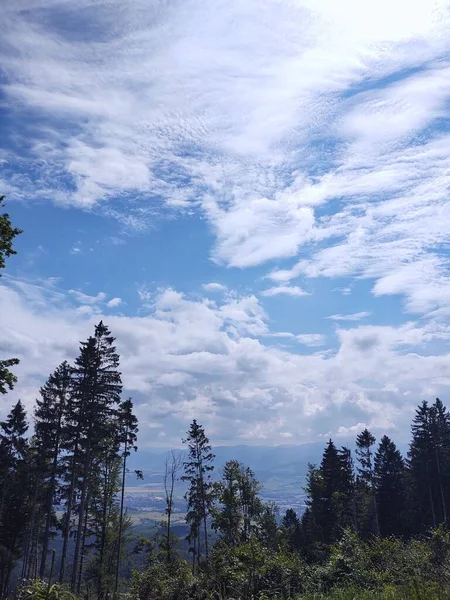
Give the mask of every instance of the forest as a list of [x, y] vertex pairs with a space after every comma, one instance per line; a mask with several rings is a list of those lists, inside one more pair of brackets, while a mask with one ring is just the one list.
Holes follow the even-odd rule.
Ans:
[[[138, 423], [131, 398], [123, 398], [119, 356], [112, 331], [101, 320], [87, 339], [80, 343], [78, 357], [71, 363], [63, 361], [36, 392], [38, 397], [29, 415], [19, 399], [0, 424], [0, 597], [36, 600], [113, 599], [121, 597], [139, 600], [228, 599], [397, 598], [450, 598], [450, 534], [448, 530], [448, 510], [450, 506], [450, 413], [440, 400], [424, 401], [416, 408], [407, 455], [402, 456], [394, 441], [385, 434], [378, 442], [367, 428], [357, 435], [353, 451], [328, 440], [319, 465], [310, 465], [305, 486], [306, 504], [301, 515], [289, 509], [282, 515], [275, 504], [260, 499], [261, 486], [251, 468], [231, 459], [219, 472], [214, 467], [214, 452], [203, 426], [193, 419], [182, 442], [188, 451], [185, 459], [175, 452], [168, 455], [164, 479], [165, 513], [155, 534], [149, 538], [136, 535], [124, 501], [129, 456], [138, 446]], [[185, 483], [187, 539], [179, 540], [172, 525], [174, 489], [178, 479]], [[20, 234], [5, 212], [0, 217], [0, 269], [12, 254], [14, 237]], [[5, 399], [14, 386], [16, 357], [0, 360], [0, 391]], [[138, 470], [132, 475], [143, 478]]]

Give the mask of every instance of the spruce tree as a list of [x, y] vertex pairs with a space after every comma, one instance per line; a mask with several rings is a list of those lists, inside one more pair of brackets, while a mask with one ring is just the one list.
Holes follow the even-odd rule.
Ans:
[[249, 541], [252, 530], [252, 525], [260, 514], [262, 505], [259, 496], [261, 489], [261, 485], [256, 478], [254, 473], [250, 467], [241, 466], [239, 481], [239, 492], [241, 508], [243, 515], [243, 527], [241, 536], [241, 540], [244, 544]]
[[10, 576], [14, 566], [15, 560], [19, 558], [24, 544], [24, 538], [28, 525], [30, 502], [30, 489], [27, 458], [28, 444], [25, 435], [28, 429], [25, 411], [20, 399], [12, 409], [4, 422], [0, 422], [0, 556], [0, 596], [4, 596], [8, 590]]
[[368, 498], [368, 509], [367, 528], [369, 533], [374, 533], [379, 536], [380, 532], [379, 524], [374, 473], [374, 467], [373, 446], [376, 440], [370, 431], [366, 428], [357, 436], [356, 443], [357, 448], [356, 453], [359, 462], [358, 473], [360, 485], [360, 491], [364, 494], [366, 491]]
[[[73, 592], [79, 591], [80, 583], [79, 565], [83, 549], [83, 531], [86, 527], [90, 485], [98, 475], [98, 462], [111, 438], [111, 421], [114, 417], [120, 401], [120, 394], [122, 390], [121, 376], [118, 370], [119, 364], [119, 356], [114, 345], [115, 339], [101, 321], [95, 328], [95, 333], [80, 345], [80, 356], [76, 359], [72, 377], [71, 423], [75, 436], [75, 444], [73, 450], [73, 469], [80, 463], [81, 471], [78, 481], [79, 488], [76, 505], [77, 519], [74, 554], [72, 565], [71, 586]], [[71, 479], [69, 503], [73, 502], [74, 486], [75, 482]]]
[[239, 541], [242, 524], [242, 517], [239, 494], [239, 483], [241, 466], [237, 460], [232, 460], [227, 462], [223, 468], [221, 481], [214, 485], [214, 494], [219, 506], [215, 506], [212, 512], [213, 517], [212, 522], [212, 528], [222, 533], [222, 538], [227, 545], [234, 547]]
[[340, 467], [340, 475], [339, 494], [337, 499], [338, 503], [339, 517], [339, 523], [341, 528], [350, 528], [357, 532], [358, 526], [356, 499], [356, 485], [353, 461], [350, 449], [346, 447], [342, 447], [338, 452]]
[[35, 419], [35, 440], [40, 468], [44, 496], [43, 501], [43, 512], [45, 523], [41, 541], [42, 549], [39, 572], [39, 576], [43, 578], [46, 570], [49, 542], [52, 535], [52, 527], [55, 523], [54, 505], [59, 469], [59, 465], [64, 425], [64, 417], [70, 397], [72, 380], [72, 370], [68, 362], [64, 361], [49, 377], [47, 381], [40, 389], [41, 398], [36, 400]]
[[302, 538], [301, 523], [296, 513], [292, 508], [288, 508], [282, 519], [281, 526], [281, 534], [288, 551], [292, 552], [300, 550], [302, 545]]
[[401, 536], [406, 533], [405, 524], [406, 500], [405, 477], [405, 466], [404, 461], [399, 451], [394, 443], [386, 434], [381, 440], [374, 459], [374, 476], [377, 500], [380, 534], [385, 537], [390, 535]]
[[261, 514], [262, 506], [258, 494], [260, 487], [251, 470], [235, 460], [230, 460], [224, 466], [221, 480], [214, 485], [214, 495], [217, 503], [212, 510], [212, 527], [222, 533], [222, 539], [228, 546], [232, 547], [249, 540], [252, 522]]
[[450, 425], [448, 412], [438, 398], [433, 406], [429, 406], [428, 402], [423, 401], [416, 411], [412, 426], [412, 438], [408, 454], [408, 462], [412, 496], [414, 500], [411, 507], [413, 531], [417, 532], [425, 528], [434, 527], [448, 519], [447, 510], [450, 492]]
[[201, 530], [203, 529], [205, 557], [207, 563], [209, 557], [208, 548], [208, 527], [207, 523], [211, 508], [213, 497], [213, 487], [211, 473], [214, 468], [213, 464], [214, 456], [211, 451], [211, 447], [202, 426], [194, 419], [187, 434], [187, 438], [183, 441], [188, 447], [188, 459], [184, 464], [185, 475], [181, 479], [190, 484], [185, 496], [188, 506], [188, 510], [186, 519], [190, 528], [188, 539], [191, 545], [190, 550], [193, 554], [193, 570], [195, 570], [195, 559], [200, 566], [202, 549], [201, 542]]
[[262, 503], [257, 520], [257, 537], [262, 546], [273, 551], [278, 551], [278, 525], [279, 507], [275, 502], [271, 501], [270, 502]]
[[449, 502], [450, 488], [450, 414], [438, 397], [430, 410], [431, 433], [434, 451], [434, 458], [436, 474], [436, 480], [439, 490], [440, 510], [439, 521], [445, 524], [448, 524], [448, 512], [447, 507]]

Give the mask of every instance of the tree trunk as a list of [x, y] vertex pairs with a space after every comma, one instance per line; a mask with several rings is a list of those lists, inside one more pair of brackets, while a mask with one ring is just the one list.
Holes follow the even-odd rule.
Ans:
[[98, 598], [103, 598], [103, 584], [104, 562], [104, 556], [106, 540], [107, 519], [108, 507], [108, 463], [106, 458], [105, 460], [104, 483], [102, 511], [101, 534], [99, 557], [99, 567], [98, 590]]
[[443, 521], [446, 525], [447, 521], [447, 515], [446, 504], [443, 486], [442, 479], [440, 463], [438, 452], [437, 444], [435, 442], [435, 452], [436, 464], [438, 476], [438, 480], [442, 505], [442, 511]]
[[86, 510], [87, 491], [91, 458], [90, 448], [88, 447], [86, 451], [86, 455], [84, 463], [82, 487], [81, 492], [78, 521], [74, 555], [72, 568], [71, 585], [71, 592], [76, 594], [78, 574], [78, 570], [83, 533], [84, 521]]
[[68, 496], [66, 514], [66, 521], [63, 536], [63, 543], [60, 570], [59, 581], [63, 582], [65, 574], [65, 567], [70, 531], [70, 523], [72, 515], [72, 506], [76, 480], [76, 464], [78, 456], [78, 450], [80, 434], [79, 429], [76, 435], [73, 458], [71, 466], [71, 479]]
[[172, 510], [171, 506], [168, 506], [167, 519], [167, 560], [170, 565], [171, 561], [171, 543], [170, 539], [171, 523], [171, 516]]
[[80, 557], [80, 563], [78, 577], [77, 590], [77, 594], [80, 595], [81, 584], [83, 571], [85, 552], [85, 546], [87, 529], [88, 521], [88, 511], [86, 511], [84, 520], [83, 533], [81, 548]]
[[123, 523], [124, 497], [125, 484], [126, 470], [127, 446], [127, 442], [125, 442], [122, 473], [121, 501], [120, 506], [119, 531], [118, 536], [116, 568], [115, 571], [115, 581], [114, 592], [116, 597], [118, 591], [119, 579], [121, 556], [122, 537]]
[[56, 477], [60, 444], [60, 437], [62, 416], [64, 404], [62, 402], [58, 422], [58, 434], [55, 443], [54, 455], [53, 458], [50, 482], [45, 510], [46, 518], [44, 532], [42, 540], [42, 550], [40, 567], [39, 572], [39, 577], [42, 579], [45, 573], [48, 550], [49, 542], [51, 521], [52, 515], [53, 501], [56, 485]]
[[33, 549], [35, 541], [36, 512], [37, 510], [37, 500], [39, 488], [39, 484], [37, 481], [34, 487], [33, 496], [31, 518], [30, 520], [25, 552], [23, 561], [22, 576], [28, 578], [31, 570], [33, 554]]

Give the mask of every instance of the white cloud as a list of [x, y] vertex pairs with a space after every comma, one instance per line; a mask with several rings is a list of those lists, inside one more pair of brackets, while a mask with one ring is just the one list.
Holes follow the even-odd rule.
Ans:
[[273, 287], [262, 291], [261, 294], [263, 296], [270, 297], [280, 295], [301, 296], [305, 296], [310, 294], [297, 286], [276, 286], [278, 287]]
[[107, 302], [107, 306], [111, 308], [115, 308], [119, 306], [123, 303], [123, 300], [119, 297], [115, 297], [113, 298]]
[[[423, 257], [445, 239], [450, 218], [446, 201], [449, 137], [429, 128], [443, 116], [450, 92], [447, 62], [450, 18], [446, 0], [388, 3], [366, 2], [362, 8], [347, 0], [337, 6], [330, 0], [302, 0], [290, 3], [268, 0], [262, 8], [255, 0], [207, 3], [197, 0], [150, 5], [144, 0], [93, 3], [88, 0], [59, 4], [59, 19], [52, 18], [52, 2], [27, 0], [10, 4], [4, 15], [4, 44], [0, 57], [6, 76], [4, 91], [20, 123], [22, 110], [36, 117], [34, 129], [21, 131], [30, 148], [30, 160], [6, 152], [2, 187], [8, 194], [51, 199], [57, 203], [99, 210], [133, 229], [143, 229], [164, 210], [200, 209], [215, 233], [214, 261], [244, 268], [276, 258], [295, 257], [302, 248], [302, 262], [292, 269], [279, 269], [271, 275], [280, 283], [303, 272], [308, 276], [360, 275], [377, 279]], [[440, 303], [436, 296], [424, 302], [409, 299], [411, 310]], [[438, 287], [445, 283], [440, 272], [433, 282]], [[76, 10], [78, 27], [73, 30], [64, 23], [73, 23]], [[31, 166], [41, 161], [38, 178]], [[399, 291], [411, 298], [411, 287]], [[15, 161], [21, 172], [8, 170]], [[101, 38], [102, 56], [96, 52]], [[75, 192], [65, 186], [69, 179]], [[340, 206], [330, 202], [339, 197]]]
[[206, 291], [217, 292], [223, 292], [227, 290], [227, 286], [217, 282], [212, 282], [201, 285]]
[[[267, 319], [256, 298], [226, 299], [218, 307], [205, 299], [192, 301], [175, 290], [160, 291], [146, 316], [90, 315], [89, 309], [73, 309], [60, 302], [38, 305], [26, 287], [1, 285], [0, 290], [0, 310], [9, 318], [0, 322], [0, 344], [5, 354], [19, 357], [22, 363], [16, 368], [19, 379], [18, 387], [1, 402], [3, 414], [14, 400], [21, 396], [30, 408], [44, 377], [66, 358], [73, 360], [77, 353], [79, 341], [91, 334], [95, 323], [103, 318], [116, 336], [126, 393], [134, 397], [141, 422], [141, 444], [157, 443], [149, 432], [156, 426], [163, 429], [170, 443], [176, 443], [185, 432], [189, 420], [195, 417], [202, 421], [214, 443], [230, 443], [243, 439], [282, 443], [286, 431], [292, 432], [291, 442], [313, 441], [326, 431], [335, 435], [356, 423], [365, 423], [377, 433], [396, 426], [396, 438], [406, 437], [415, 405], [423, 399], [449, 395], [450, 379], [448, 375], [448, 351], [443, 351], [450, 340], [450, 327], [437, 321], [405, 324], [397, 327], [363, 326], [337, 330], [338, 345], [334, 353], [304, 354], [263, 344], [258, 338], [262, 330], [268, 330]], [[441, 343], [441, 356], [432, 350]]]
[[322, 334], [300, 334], [294, 337], [302, 344], [309, 346], [320, 346], [324, 344], [326, 339], [326, 336]]
[[98, 293], [94, 296], [86, 294], [80, 291], [70, 289], [69, 293], [77, 302], [89, 305], [93, 305], [103, 303], [107, 297], [106, 293], [102, 292]]
[[352, 290], [351, 287], [338, 287], [331, 290], [334, 291], [339, 292], [343, 295], [350, 295]]
[[350, 426], [340, 426], [337, 431], [337, 437], [354, 437], [362, 431], [368, 427], [365, 423], [358, 423]]
[[331, 320], [338, 321], [359, 321], [364, 319], [370, 316], [371, 314], [370, 312], [362, 311], [363, 312], [359, 312], [351, 314], [346, 315], [340, 314], [336, 314], [328, 316], [327, 318]]
[[77, 241], [72, 247], [70, 251], [70, 253], [74, 255], [81, 254], [82, 252], [81, 242], [79, 241]]
[[[137, 289], [148, 316], [109, 316], [121, 346], [127, 386], [139, 395], [158, 389], [154, 405], [139, 409], [147, 424], [166, 418], [175, 432], [192, 416], [203, 415], [214, 430], [278, 442], [288, 424], [308, 421], [314, 434], [337, 430], [337, 406], [346, 408], [348, 420], [338, 425], [350, 429], [354, 423], [390, 428], [416, 401], [448, 389], [445, 317], [450, 313], [450, 284], [446, 248], [450, 226], [450, 135], [442, 124], [450, 97], [448, 0], [356, 3], [352, 0], [301, 0], [290, 2], [245, 0], [150, 3], [145, 0], [103, 2], [10, 1], [3, 12], [2, 91], [9, 106], [15, 138], [1, 153], [0, 188], [12, 198], [33, 198], [95, 211], [118, 220], [125, 229], [143, 230], [162, 214], [174, 217], [185, 212], [208, 223], [215, 237], [210, 254], [215, 263], [246, 269], [275, 259], [270, 276], [277, 286], [261, 292], [275, 295], [301, 289], [289, 283], [297, 278], [370, 279], [374, 296], [403, 294], [407, 311], [428, 315], [428, 321], [392, 327], [356, 327], [337, 331], [338, 345], [311, 356], [263, 345], [259, 338], [282, 337], [304, 343], [312, 334], [270, 331], [269, 319], [255, 296], [232, 297], [215, 304], [205, 298], [194, 302], [175, 290]], [[4, 346], [22, 355], [20, 393], [32, 400], [41, 377], [78, 344], [100, 314], [107, 294], [61, 293], [39, 282], [7, 282], [14, 290], [2, 289]], [[369, 314], [331, 315], [331, 320], [356, 322]], [[81, 255], [83, 245], [77, 240], [70, 252]], [[237, 408], [233, 415], [225, 414], [225, 401]], [[267, 409], [277, 414], [267, 421]]]

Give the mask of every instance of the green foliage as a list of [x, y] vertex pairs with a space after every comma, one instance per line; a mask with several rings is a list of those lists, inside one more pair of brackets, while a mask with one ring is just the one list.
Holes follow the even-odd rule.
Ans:
[[196, 582], [186, 561], [182, 560], [177, 560], [170, 563], [163, 561], [157, 561], [152, 564], [142, 573], [133, 570], [131, 582], [131, 596], [133, 600], [186, 600], [196, 597]]
[[57, 583], [50, 584], [40, 579], [22, 585], [17, 591], [16, 596], [17, 600], [75, 600], [75, 596], [67, 589], [67, 587]]
[[13, 359], [0, 360], [0, 394], [6, 394], [8, 390], [13, 390], [14, 385], [17, 381], [17, 377], [9, 370], [10, 367], [15, 366], [19, 364], [19, 360], [16, 358], [11, 358]]
[[[8, 213], [5, 212], [0, 215], [0, 270], [5, 267], [5, 259], [17, 253], [13, 247], [13, 239], [23, 231], [12, 225]], [[13, 357], [12, 359], [0, 360], [0, 394], [6, 394], [8, 389], [12, 390], [18, 378], [8, 369], [18, 364], [19, 360]], [[0, 210], [4, 205], [4, 196], [0, 196]]]
[[[0, 215], [0, 269], [5, 268], [5, 259], [10, 256], [16, 254], [16, 252], [13, 247], [13, 239], [23, 231], [11, 225], [9, 214], [5, 212]], [[4, 200], [5, 196], [0, 196], [0, 209], [4, 207]]]
[[208, 574], [208, 580], [213, 596], [221, 599], [230, 598], [261, 598], [291, 597], [301, 591], [304, 579], [305, 567], [303, 562], [297, 553], [282, 552], [275, 551], [262, 544], [256, 537], [252, 537], [249, 541], [234, 548], [221, 543], [215, 546], [211, 560], [211, 568]]

